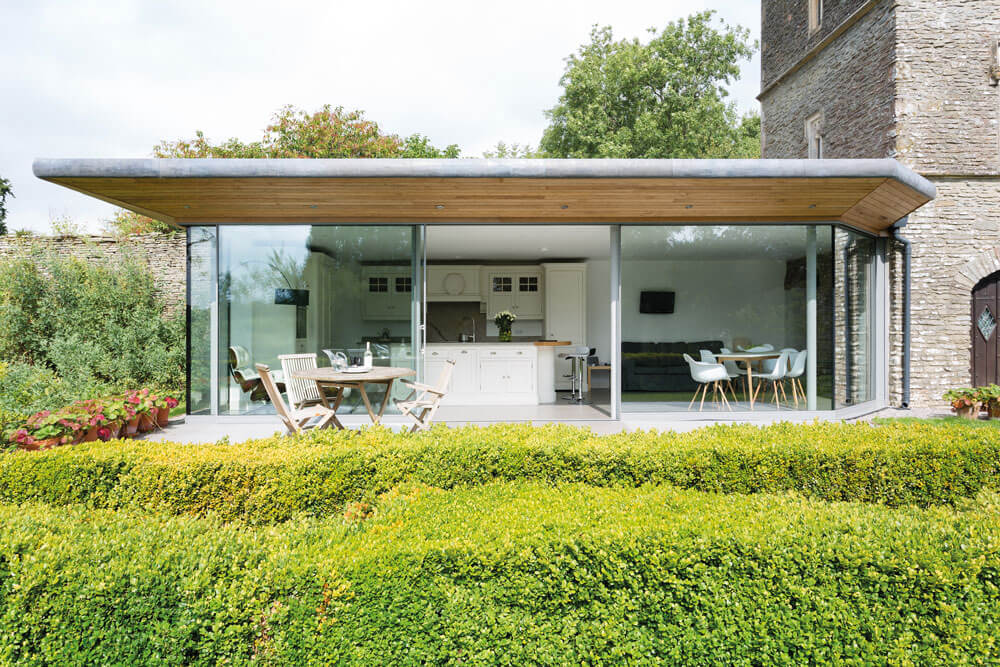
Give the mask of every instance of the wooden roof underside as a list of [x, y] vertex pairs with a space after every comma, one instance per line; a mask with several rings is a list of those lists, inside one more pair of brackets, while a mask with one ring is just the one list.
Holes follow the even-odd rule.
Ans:
[[605, 223], [681, 223], [685, 224], [838, 222], [877, 234], [929, 201], [927, 196], [892, 178], [833, 177], [813, 178], [389, 178], [256, 177], [236, 178], [54, 177], [47, 180], [131, 210], [177, 225], [227, 223], [417, 223], [430, 224], [511, 223], [568, 224]]

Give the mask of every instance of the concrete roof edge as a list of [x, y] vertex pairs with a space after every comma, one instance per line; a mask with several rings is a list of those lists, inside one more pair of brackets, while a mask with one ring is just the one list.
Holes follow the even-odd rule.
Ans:
[[205, 159], [60, 159], [38, 158], [33, 163], [33, 174], [42, 179], [73, 178], [455, 178], [893, 178], [932, 199], [937, 190], [931, 182], [892, 159], [785, 160], [647, 159]]

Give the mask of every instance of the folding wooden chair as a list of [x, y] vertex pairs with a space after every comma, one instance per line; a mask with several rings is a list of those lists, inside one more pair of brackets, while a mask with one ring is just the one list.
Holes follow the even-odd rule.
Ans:
[[[277, 355], [282, 367], [282, 373], [285, 379], [286, 394], [292, 409], [299, 409], [313, 405], [324, 403], [316, 383], [310, 380], [292, 377], [296, 371], [317, 369], [317, 355], [313, 353], [305, 353], [301, 354], [289, 354]], [[335, 399], [337, 390], [333, 388], [327, 388], [326, 393], [327, 399]]]
[[291, 434], [300, 434], [309, 429], [316, 428], [327, 428], [331, 423], [342, 429], [343, 425], [339, 422], [333, 410], [321, 405], [316, 405], [304, 408], [289, 409], [271, 376], [269, 366], [262, 364], [254, 364], [268, 395], [279, 417]]
[[437, 381], [437, 385], [432, 386], [406, 380], [399, 380], [403, 384], [413, 390], [405, 399], [393, 401], [403, 415], [408, 416], [416, 422], [410, 432], [428, 429], [432, 422], [441, 400], [446, 394], [451, 375], [456, 362], [448, 359]]

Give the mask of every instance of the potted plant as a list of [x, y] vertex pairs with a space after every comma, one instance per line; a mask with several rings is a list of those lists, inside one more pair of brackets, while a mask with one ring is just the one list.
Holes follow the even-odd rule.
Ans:
[[493, 318], [498, 331], [498, 337], [501, 342], [510, 342], [512, 338], [511, 328], [513, 323], [518, 317], [509, 311], [505, 310], [495, 314]]
[[992, 384], [988, 386], [977, 388], [977, 397], [982, 407], [987, 413], [990, 419], [995, 419], [1000, 418], [1000, 385]]
[[944, 394], [943, 398], [951, 404], [952, 410], [960, 417], [968, 419], [978, 419], [978, 411], [979, 401], [977, 390], [970, 388], [959, 388], [950, 390]]
[[27, 421], [24, 427], [14, 432], [13, 440], [21, 450], [43, 450], [72, 441], [71, 430], [67, 425], [68, 421], [59, 414], [55, 414], [48, 410], [44, 410], [31, 416]]
[[154, 414], [156, 398], [147, 387], [143, 389], [131, 392], [126, 395], [126, 403], [130, 404], [135, 410], [138, 418], [137, 427], [138, 432], [148, 432], [153, 430], [156, 425], [156, 418]]
[[158, 427], [163, 428], [168, 426], [170, 411], [179, 404], [177, 399], [168, 394], [152, 395], [153, 405], [153, 413], [155, 417], [155, 422]]

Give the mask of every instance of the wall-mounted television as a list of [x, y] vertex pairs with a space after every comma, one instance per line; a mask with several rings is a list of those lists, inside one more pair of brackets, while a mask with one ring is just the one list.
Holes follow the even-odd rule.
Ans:
[[672, 291], [642, 291], [640, 295], [640, 301], [639, 312], [649, 314], [670, 314], [674, 312], [675, 300], [675, 293]]

